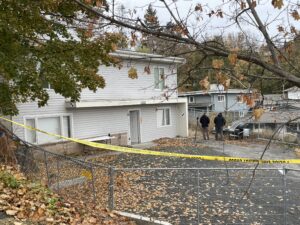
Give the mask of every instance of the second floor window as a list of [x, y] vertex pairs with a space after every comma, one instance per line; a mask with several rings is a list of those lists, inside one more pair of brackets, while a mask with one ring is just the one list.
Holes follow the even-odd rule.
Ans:
[[224, 102], [225, 100], [225, 95], [218, 95], [218, 102]]
[[239, 117], [244, 117], [245, 116], [244, 111], [239, 111]]
[[154, 68], [154, 88], [156, 89], [163, 90], [165, 86], [165, 85], [164, 68]]
[[189, 99], [189, 103], [195, 103], [195, 101], [194, 96], [190, 96]]

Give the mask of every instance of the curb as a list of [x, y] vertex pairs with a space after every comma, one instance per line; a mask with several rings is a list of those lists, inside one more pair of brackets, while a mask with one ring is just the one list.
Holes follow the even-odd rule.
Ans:
[[122, 216], [130, 218], [136, 221], [134, 222], [137, 222], [137, 225], [168, 225], [172, 225], [171, 223], [159, 220], [156, 220], [149, 217], [146, 217], [139, 215], [131, 213], [124, 212], [118, 211], [114, 211], [114, 213], [115, 213]]

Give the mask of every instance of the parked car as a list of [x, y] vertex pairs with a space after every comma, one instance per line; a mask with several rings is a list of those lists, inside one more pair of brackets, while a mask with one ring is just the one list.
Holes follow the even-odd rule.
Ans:
[[245, 137], [249, 137], [250, 135], [250, 133], [249, 124], [245, 122], [239, 121], [235, 121], [237, 122], [232, 123], [232, 125], [225, 129], [224, 130], [225, 133], [228, 134], [229, 139], [233, 138], [234, 139], [243, 139]]
[[[249, 137], [250, 133], [250, 124], [243, 121], [235, 121], [229, 126], [223, 129], [223, 131], [224, 135], [229, 137], [229, 139], [233, 138], [234, 139], [242, 139], [245, 137]], [[213, 128], [212, 133], [215, 134], [215, 128]]]

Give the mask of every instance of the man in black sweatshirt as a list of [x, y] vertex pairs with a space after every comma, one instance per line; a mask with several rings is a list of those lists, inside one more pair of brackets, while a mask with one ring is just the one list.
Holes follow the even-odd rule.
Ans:
[[219, 113], [218, 116], [215, 117], [214, 121], [216, 133], [215, 136], [216, 140], [218, 140], [218, 137], [220, 133], [221, 140], [225, 140], [223, 138], [223, 127], [225, 126], [226, 122], [225, 118], [222, 115], [222, 113]]
[[203, 136], [204, 140], [209, 140], [208, 128], [210, 121], [209, 117], [206, 116], [206, 113], [205, 113], [201, 116], [200, 120], [200, 124], [201, 122]]

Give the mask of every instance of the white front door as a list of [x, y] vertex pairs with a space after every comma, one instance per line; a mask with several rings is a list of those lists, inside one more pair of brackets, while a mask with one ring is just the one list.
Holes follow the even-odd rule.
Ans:
[[139, 116], [140, 118], [139, 111], [140, 110], [133, 110], [135, 111], [130, 111], [130, 136], [131, 144], [135, 144], [140, 143], [140, 121]]

